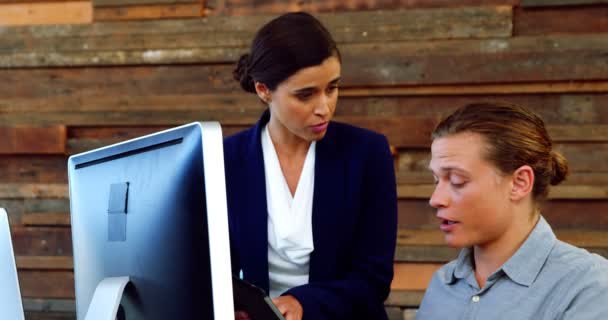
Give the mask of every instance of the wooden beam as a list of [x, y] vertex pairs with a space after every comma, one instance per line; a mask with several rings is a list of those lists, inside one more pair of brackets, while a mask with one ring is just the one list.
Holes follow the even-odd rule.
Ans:
[[[242, 19], [232, 19], [228, 17], [219, 17], [191, 20], [149, 21], [118, 23], [96, 23], [89, 26], [56, 26], [43, 30], [33, 27], [14, 29], [11, 38], [4, 38], [0, 46], [8, 51], [0, 55], [0, 67], [64, 66], [99, 65], [205, 63], [234, 62], [248, 47], [255, 31], [272, 16], [256, 16]], [[511, 33], [511, 7], [480, 7], [475, 8], [407, 10], [387, 12], [357, 12], [320, 16], [341, 44], [345, 44], [344, 51], [349, 51], [346, 43], [382, 43], [407, 40], [506, 37]], [[421, 29], [418, 25], [430, 25], [429, 29]], [[165, 41], [169, 35], [172, 41]]]
[[[473, 83], [505, 83], [579, 80], [605, 80], [608, 70], [603, 53], [606, 48], [604, 33], [581, 36], [569, 35], [482, 40], [462, 40], [415, 42], [394, 42], [379, 44], [371, 43], [342, 45], [344, 66], [343, 82], [345, 86], [368, 86], [419, 85]], [[17, 67], [151, 64], [226, 63], [233, 62], [245, 51], [245, 47], [190, 47], [170, 49], [159, 48], [105, 51], [86, 50], [82, 51], [58, 51], [51, 54], [29, 50], [25, 53], [7, 52], [0, 54], [0, 66], [7, 68]], [[370, 54], [378, 58], [369, 59]], [[131, 40], [135, 44], [140, 42]]]
[[180, 18], [189, 18], [200, 17], [202, 14], [202, 7], [200, 3], [189, 3], [185, 4], [153, 5], [124, 6], [116, 7], [96, 7], [94, 13], [94, 21], [114, 21], [137, 20], [171, 19]]
[[65, 226], [69, 227], [71, 223], [70, 217], [70, 213], [59, 213], [46, 212], [42, 213], [32, 213], [24, 214], [21, 219], [21, 223], [25, 226]]
[[57, 312], [72, 313], [72, 318], [70, 319], [75, 319], [75, 303], [74, 299], [51, 299], [29, 298], [23, 298], [23, 307], [26, 312]]
[[538, 83], [512, 83], [490, 84], [429, 85], [388, 87], [350, 88], [348, 87], [340, 89], [340, 97], [347, 97], [391, 96], [408, 96], [451, 95], [455, 96], [470, 95], [495, 95], [518, 94], [536, 94], [553, 93], [557, 94], [576, 93], [602, 93], [608, 91], [608, 81], [564, 81], [562, 82]]
[[385, 305], [392, 306], [419, 306], [421, 302], [424, 295], [425, 290], [406, 290], [392, 289], [389, 296], [385, 302]]
[[394, 263], [394, 276], [391, 285], [391, 290], [425, 290], [430, 282], [431, 279], [434, 272], [440, 268], [443, 264], [423, 263]]
[[603, 4], [608, 3], [608, 0], [521, 0], [521, 6], [525, 8], [526, 7], [538, 7], [561, 6], [575, 6], [584, 5], [599, 4]]
[[446, 263], [456, 258], [458, 255], [459, 250], [445, 246], [434, 246], [412, 245], [397, 245], [394, 260], [400, 262], [432, 263], [430, 262], [439, 263]]
[[200, 0], [92, 0], [93, 5], [96, 9], [100, 7], [125, 6], [144, 5], [159, 4], [163, 4], [167, 5], [190, 3], [188, 4], [196, 3], [200, 3]]
[[[69, 212], [70, 206], [68, 198], [50, 199], [49, 198], [43, 199], [30, 198], [28, 199], [23, 199], [24, 203], [24, 215], [30, 214], [57, 213], [64, 213]], [[63, 184], [67, 185], [67, 182]]]
[[469, 7], [499, 5], [517, 5], [520, 0], [395, 0], [360, 0], [338, 1], [311, 0], [307, 1], [289, 0], [280, 1], [267, 0], [207, 0], [206, 5], [213, 14], [220, 14], [240, 16], [259, 14], [280, 14], [295, 11], [318, 12], [336, 12], [366, 10], [387, 10], [423, 8]]
[[[595, 34], [582, 36], [565, 35], [561, 36], [523, 37], [504, 39], [480, 40], [470, 40], [388, 43], [382, 45], [370, 44], [358, 44], [343, 46], [343, 57], [344, 65], [343, 84], [351, 86], [388, 85], [412, 85], [474, 83], [504, 83], [576, 80], [598, 80], [605, 79], [608, 69], [603, 53], [606, 49], [606, 35]], [[375, 59], [360, 59], [364, 56], [374, 55]]]
[[0, 127], [0, 135], [3, 139], [0, 139], [0, 154], [65, 154], [66, 148], [66, 126], [54, 126], [52, 127], [39, 128], [37, 127]]
[[72, 271], [48, 271], [26, 270], [21, 270], [19, 273], [19, 282], [22, 296], [25, 298], [57, 298], [61, 299], [68, 298], [74, 299], [74, 276]]
[[65, 184], [0, 184], [0, 198], [7, 199], [39, 198], [68, 198], [68, 186]]
[[[3, 183], [67, 183], [67, 157], [63, 155], [0, 155], [0, 180]], [[65, 145], [62, 147], [68, 149]]]
[[63, 24], [83, 24], [92, 22], [92, 7], [90, 1], [67, 1], [65, 2], [58, 2], [20, 3], [0, 4], [0, 25], [8, 26], [13, 25], [40, 25]]
[[17, 256], [15, 257], [17, 268], [20, 270], [40, 270], [38, 271], [47, 270], [73, 270], [73, 261], [72, 257], [68, 256]]
[[514, 18], [513, 35], [518, 36], [540, 35], [555, 34], [568, 34], [603, 33], [608, 32], [608, 6], [591, 6], [567, 7], [550, 7], [529, 9], [521, 8], [514, 11]]
[[12, 226], [11, 233], [15, 255], [18, 256], [72, 256], [72, 251], [71, 232], [70, 228], [58, 227], [34, 227]]
[[[32, 38], [38, 40], [38, 48], [42, 49], [53, 43], [40, 40], [62, 37], [65, 43], [54, 46], [60, 50], [81, 50], [86, 43], [89, 50], [150, 48], [143, 45], [152, 41], [163, 48], [198, 47], [248, 46], [257, 30], [277, 15], [256, 15], [236, 19], [226, 16], [217, 16], [194, 20], [148, 21], [113, 23], [97, 23], [87, 26], [53, 26], [43, 31], [38, 27], [22, 27], [13, 29], [12, 38]], [[496, 38], [511, 36], [512, 6], [479, 7], [445, 8], [406, 10], [350, 12], [319, 14], [318, 17], [330, 31], [338, 43], [399, 41], [429, 39], [482, 38]], [[161, 40], [172, 34], [170, 43]], [[34, 49], [22, 43], [22, 49]], [[130, 37], [121, 39], [119, 35], [127, 35]]]

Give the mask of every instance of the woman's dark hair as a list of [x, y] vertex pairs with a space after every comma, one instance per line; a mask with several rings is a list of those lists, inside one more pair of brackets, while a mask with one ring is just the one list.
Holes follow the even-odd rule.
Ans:
[[335, 56], [340, 60], [340, 55], [335, 42], [325, 27], [312, 15], [301, 12], [296, 13], [288, 13], [275, 18], [260, 29], [253, 40], [250, 53], [241, 56], [233, 73], [234, 78], [240, 82], [242, 88], [246, 91], [255, 93], [254, 81], [264, 83], [270, 90], [275, 90], [278, 85], [292, 75], [303, 68], [319, 65], [329, 57]]
[[457, 110], [441, 122], [432, 133], [433, 140], [443, 137], [465, 132], [470, 132], [480, 134], [488, 144], [485, 157], [501, 171], [507, 174], [512, 173], [523, 165], [529, 165], [534, 171], [535, 179], [533, 190], [534, 199], [541, 200], [547, 197], [549, 185], [556, 185], [564, 181], [569, 171], [567, 161], [563, 156], [552, 149], [552, 141], [545, 127], [543, 120], [537, 115], [524, 107], [501, 103], [476, 103], [467, 105]]

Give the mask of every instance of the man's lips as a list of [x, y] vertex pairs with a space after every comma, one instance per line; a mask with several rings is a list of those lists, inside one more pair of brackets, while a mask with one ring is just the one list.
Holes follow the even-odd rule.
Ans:
[[455, 220], [453, 220], [443, 217], [439, 216], [438, 218], [441, 220], [440, 229], [445, 232], [450, 232], [460, 225], [460, 222]]

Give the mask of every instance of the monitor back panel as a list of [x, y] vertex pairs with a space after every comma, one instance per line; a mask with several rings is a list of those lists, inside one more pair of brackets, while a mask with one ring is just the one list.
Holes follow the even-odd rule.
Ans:
[[124, 304], [127, 319], [213, 319], [207, 225], [206, 221], [202, 147], [200, 126], [190, 125], [95, 151], [71, 157], [68, 164], [73, 242], [77, 312], [78, 319], [83, 319], [97, 284], [106, 277], [129, 276], [133, 285], [127, 288]]

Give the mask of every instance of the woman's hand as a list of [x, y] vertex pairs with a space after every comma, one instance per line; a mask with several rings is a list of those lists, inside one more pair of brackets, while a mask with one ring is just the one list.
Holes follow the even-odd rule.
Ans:
[[235, 311], [235, 320], [251, 320], [251, 319], [248, 314], [244, 311]]
[[298, 300], [294, 297], [290, 295], [282, 296], [272, 299], [272, 301], [285, 318], [287, 320], [301, 320], [303, 316], [303, 309], [301, 305]]

